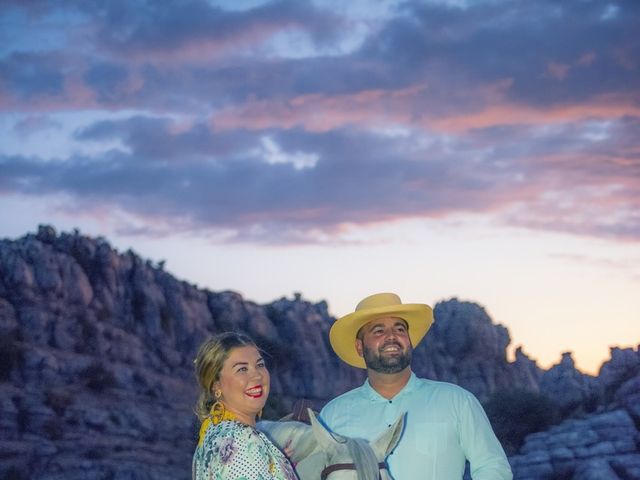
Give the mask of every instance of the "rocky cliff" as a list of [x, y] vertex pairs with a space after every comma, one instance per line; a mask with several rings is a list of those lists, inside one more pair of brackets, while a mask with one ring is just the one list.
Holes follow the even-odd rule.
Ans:
[[[85, 237], [78, 232], [57, 234], [51, 227], [41, 226], [37, 232], [16, 240], [0, 240], [0, 467], [0, 478], [91, 479], [188, 479], [197, 426], [191, 410], [196, 395], [191, 363], [200, 342], [209, 335], [224, 330], [242, 330], [253, 336], [270, 357], [273, 387], [266, 414], [274, 418], [289, 411], [295, 400], [305, 399], [318, 409], [326, 401], [362, 382], [363, 372], [342, 365], [328, 345], [328, 330], [333, 320], [324, 302], [312, 304], [297, 296], [260, 306], [233, 292], [210, 292], [180, 280], [130, 251], [120, 254], [104, 240]], [[510, 340], [506, 328], [494, 324], [480, 305], [453, 299], [435, 305], [436, 320], [425, 341], [415, 351], [414, 367], [418, 375], [458, 383], [485, 400], [498, 391], [516, 388], [533, 392], [548, 392], [558, 403], [576, 408], [593, 399], [591, 410], [607, 401], [628, 414], [637, 435], [638, 412], [635, 386], [640, 360], [626, 351], [613, 350], [611, 363], [604, 365], [600, 380], [583, 375], [574, 368], [568, 355], [555, 370], [543, 371], [519, 349], [515, 362], [507, 362], [505, 352]], [[530, 471], [535, 443], [528, 443], [517, 464]], [[572, 381], [570, 389], [560, 387], [568, 378]], [[629, 442], [623, 449], [628, 456]]]
[[542, 370], [519, 349], [516, 361], [510, 364], [506, 357], [506, 349], [510, 342], [509, 334], [506, 328], [500, 325], [495, 325], [482, 306], [469, 302], [463, 302], [454, 298], [434, 305], [434, 322], [423, 343], [416, 348], [413, 366], [419, 376], [451, 382], [459, 385], [471, 391], [482, 400], [486, 399], [492, 392], [517, 386], [525, 390], [538, 391]]
[[15, 478], [188, 478], [196, 427], [191, 409], [195, 399], [195, 380], [192, 373], [192, 362], [199, 343], [214, 332], [235, 329], [247, 331], [273, 356], [273, 396], [269, 406], [273, 415], [286, 411], [294, 399], [306, 398], [319, 405], [360, 381], [362, 374], [341, 364], [328, 348], [327, 335], [330, 322], [326, 304], [283, 299], [266, 306], [257, 305], [232, 292], [217, 293], [201, 290], [144, 261], [131, 251], [120, 255], [104, 241], [87, 238], [78, 233], [57, 235], [51, 227], [41, 227], [36, 235], [28, 235], [16, 241], [0, 242], [0, 432], [0, 472]]
[[[614, 347], [611, 351], [611, 359], [602, 366], [596, 383], [591, 381], [588, 388], [583, 394], [583, 398], [588, 398], [588, 402], [580, 405], [581, 409], [593, 409], [591, 413], [576, 415], [545, 431], [528, 435], [519, 453], [510, 459], [517, 480], [562, 479], [585, 480], [640, 480], [640, 349], [621, 349]], [[579, 384], [583, 379], [574, 377], [570, 357], [565, 355], [561, 364], [548, 371], [548, 380], [559, 377], [566, 379], [568, 394], [565, 398], [579, 403]]]

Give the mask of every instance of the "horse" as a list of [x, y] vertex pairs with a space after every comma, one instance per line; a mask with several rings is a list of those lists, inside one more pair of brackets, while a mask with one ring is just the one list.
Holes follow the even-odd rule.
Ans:
[[401, 415], [392, 426], [371, 443], [361, 439], [345, 437], [331, 432], [318, 420], [312, 411], [308, 409], [310, 424], [294, 421], [260, 421], [258, 427], [282, 450], [291, 449], [290, 459], [294, 465], [300, 480], [388, 480], [392, 479], [386, 467], [385, 457], [396, 447], [404, 429], [405, 415]]

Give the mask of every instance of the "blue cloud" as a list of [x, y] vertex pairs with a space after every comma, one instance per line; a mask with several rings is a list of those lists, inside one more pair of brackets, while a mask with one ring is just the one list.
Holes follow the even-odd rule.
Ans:
[[10, 95], [14, 95], [22, 101], [28, 101], [37, 95], [55, 95], [63, 92], [64, 76], [59, 67], [54, 56], [35, 53], [13, 53], [0, 60], [0, 87]]
[[[490, 213], [507, 222], [539, 228], [631, 237], [640, 231], [636, 217], [638, 172], [640, 38], [636, 31], [640, 13], [638, 2], [617, 2], [608, 6], [595, 2], [473, 2], [464, 8], [408, 0], [379, 19], [294, 1], [268, 2], [240, 10], [204, 2], [115, 1], [14, 2], [0, 17], [41, 34], [60, 24], [54, 45], [9, 43], [0, 53], [0, 97], [5, 111], [63, 123], [64, 112], [91, 110], [91, 117], [109, 120], [83, 122], [66, 141], [96, 153], [49, 159], [4, 155], [0, 157], [1, 191], [33, 195], [61, 193], [78, 200], [76, 208], [117, 207], [146, 220], [159, 218], [195, 228], [233, 229], [239, 239], [310, 241], [316, 228], [334, 232], [344, 223], [358, 224], [396, 218], [442, 216], [463, 212]], [[561, 201], [595, 213], [579, 226], [567, 221], [575, 211], [560, 212], [552, 203]], [[41, 141], [38, 132], [47, 125], [33, 121], [19, 126], [7, 121], [7, 135], [29, 128], [29, 141]], [[362, 43], [340, 50], [350, 28], [361, 28]], [[297, 54], [295, 42], [278, 51], [276, 42], [292, 42], [291, 38], [305, 38], [301, 55], [278, 55], [286, 49]], [[609, 192], [605, 203], [597, 192]]]

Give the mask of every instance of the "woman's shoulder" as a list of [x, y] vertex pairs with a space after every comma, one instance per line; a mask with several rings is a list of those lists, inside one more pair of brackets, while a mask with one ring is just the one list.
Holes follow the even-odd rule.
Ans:
[[196, 453], [195, 469], [199, 471], [224, 471], [231, 478], [275, 478], [296, 479], [286, 459], [280, 451], [270, 442], [266, 436], [251, 426], [231, 421], [224, 421], [209, 428], [200, 451]]
[[252, 450], [251, 445], [255, 443], [255, 433], [251, 427], [234, 421], [223, 421], [215, 425], [210, 425], [206, 432], [202, 443], [198, 446], [194, 455], [194, 461], [199, 469], [203, 468], [206, 470], [211, 468], [216, 464], [218, 469], [224, 467], [236, 462], [243, 457], [246, 452]]
[[210, 426], [205, 435], [204, 443], [213, 446], [220, 445], [221, 443], [238, 445], [271, 443], [267, 437], [262, 432], [258, 431], [255, 427], [238, 422], [232, 421], [223, 421], [215, 425]]
[[206, 437], [211, 437], [211, 439], [227, 439], [225, 438], [233, 439], [237, 441], [246, 441], [254, 439], [257, 435], [257, 431], [251, 426], [235, 421], [226, 421], [226, 420], [214, 425], [212, 425], [207, 433]]

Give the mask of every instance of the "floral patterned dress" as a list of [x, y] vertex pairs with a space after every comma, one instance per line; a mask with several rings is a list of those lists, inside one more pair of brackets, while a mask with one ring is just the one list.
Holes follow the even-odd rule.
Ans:
[[298, 480], [290, 463], [281, 451], [261, 432], [250, 426], [234, 421], [223, 421], [215, 425], [209, 425], [202, 441], [197, 447], [193, 457], [192, 480]]

